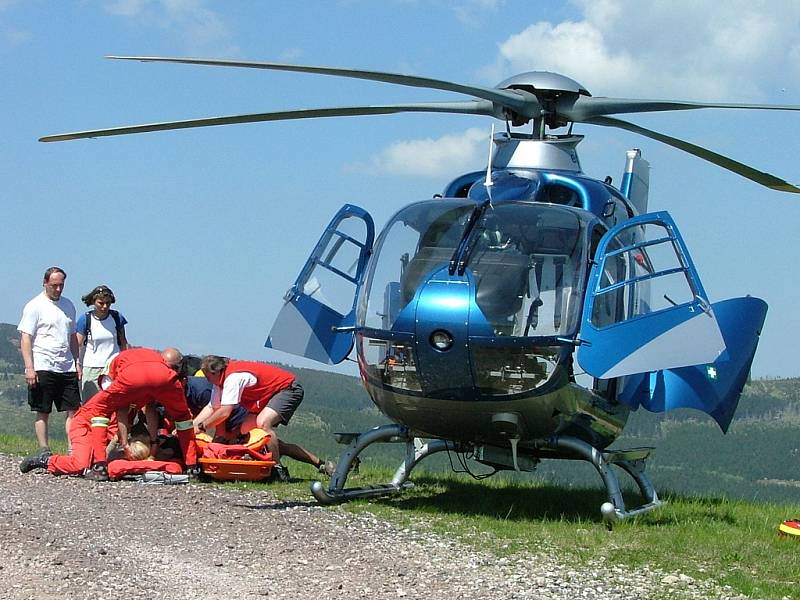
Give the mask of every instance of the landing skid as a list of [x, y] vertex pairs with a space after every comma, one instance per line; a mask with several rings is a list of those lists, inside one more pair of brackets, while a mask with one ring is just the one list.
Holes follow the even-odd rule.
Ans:
[[[609, 527], [618, 521], [648, 512], [662, 505], [663, 501], [659, 500], [655, 489], [645, 471], [645, 462], [653, 448], [640, 448], [625, 450], [600, 451], [584, 441], [570, 436], [556, 436], [545, 441], [543, 448], [555, 451], [555, 456], [547, 456], [552, 458], [579, 459], [592, 463], [604, 481], [609, 500], [601, 505], [600, 509], [603, 519]], [[611, 469], [611, 465], [616, 465], [629, 474], [636, 483], [645, 501], [641, 506], [627, 510], [616, 473]]]
[[[645, 462], [652, 448], [602, 451], [575, 437], [563, 436], [541, 440], [534, 450], [520, 449], [519, 453], [508, 448], [482, 445], [478, 446], [437, 439], [426, 441], [412, 436], [405, 426], [393, 424], [377, 427], [360, 434], [337, 434], [337, 441], [348, 444], [347, 449], [343, 452], [327, 489], [321, 481], [314, 481], [311, 486], [312, 495], [322, 504], [334, 504], [358, 498], [384, 497], [414, 487], [408, 478], [417, 464], [430, 455], [444, 451], [464, 452], [471, 449], [476, 459], [495, 468], [522, 471], [533, 471], [541, 458], [585, 460], [594, 466], [603, 480], [609, 498], [600, 508], [603, 520], [610, 526], [615, 522], [653, 510], [662, 504], [645, 472]], [[352, 488], [345, 488], [347, 477], [362, 451], [374, 443], [405, 443], [407, 454], [389, 483]], [[631, 509], [626, 509], [618, 479], [610, 465], [616, 465], [631, 476], [645, 500], [644, 505]]]
[[[358, 498], [380, 497], [394, 494], [413, 487], [413, 483], [408, 480], [410, 473], [419, 462], [429, 455], [446, 450], [461, 450], [455, 443], [444, 440], [433, 440], [423, 443], [421, 439], [412, 437], [407, 428], [400, 425], [392, 424], [374, 428], [362, 434], [337, 434], [337, 441], [348, 444], [348, 448], [341, 454], [336, 470], [332, 476], [327, 491], [321, 481], [314, 481], [311, 486], [312, 495], [322, 504], [334, 504]], [[389, 483], [355, 488], [345, 488], [346, 479], [359, 454], [370, 445], [378, 443], [406, 443], [406, 456]]]

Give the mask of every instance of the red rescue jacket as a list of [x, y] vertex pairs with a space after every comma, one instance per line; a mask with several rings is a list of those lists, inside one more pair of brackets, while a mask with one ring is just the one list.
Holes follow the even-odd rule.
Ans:
[[245, 372], [252, 374], [257, 380], [254, 385], [244, 388], [240, 398], [240, 404], [251, 413], [259, 413], [275, 394], [291, 386], [296, 379], [293, 374], [273, 366], [258, 362], [230, 360], [220, 380], [220, 386], [224, 386], [225, 378], [232, 373]]

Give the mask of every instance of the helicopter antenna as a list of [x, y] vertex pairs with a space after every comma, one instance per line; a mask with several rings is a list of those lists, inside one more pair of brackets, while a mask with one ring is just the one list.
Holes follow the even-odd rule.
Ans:
[[489, 149], [486, 175], [484, 185], [487, 189], [487, 193], [489, 193], [489, 188], [493, 185], [492, 176], [492, 159], [493, 141], [495, 130], [494, 122], [491, 126], [491, 131], [489, 143]]

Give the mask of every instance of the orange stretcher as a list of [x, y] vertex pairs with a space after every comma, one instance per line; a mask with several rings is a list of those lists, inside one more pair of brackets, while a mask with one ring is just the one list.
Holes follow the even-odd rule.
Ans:
[[254, 429], [249, 432], [247, 440], [242, 444], [231, 445], [227, 444], [214, 443], [207, 434], [197, 434], [197, 444], [202, 453], [199, 463], [203, 474], [215, 480], [224, 481], [263, 481], [269, 478], [276, 463], [272, 459], [272, 453], [264, 450], [269, 440], [269, 436], [262, 430]]

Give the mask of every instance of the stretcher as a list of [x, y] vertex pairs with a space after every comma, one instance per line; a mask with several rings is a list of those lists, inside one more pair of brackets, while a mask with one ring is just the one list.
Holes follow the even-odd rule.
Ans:
[[199, 463], [202, 473], [209, 478], [220, 481], [263, 481], [269, 478], [276, 463], [272, 459], [272, 453], [265, 450], [270, 437], [263, 430], [254, 429], [249, 432], [248, 437], [242, 444], [226, 444], [214, 443], [208, 435], [200, 433], [197, 437], [197, 444], [202, 454]]

